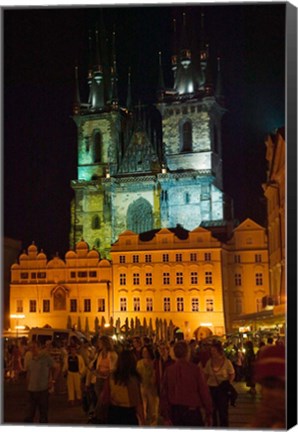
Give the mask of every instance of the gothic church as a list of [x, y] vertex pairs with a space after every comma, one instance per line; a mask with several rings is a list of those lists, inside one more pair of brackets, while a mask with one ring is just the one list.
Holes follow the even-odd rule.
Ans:
[[223, 192], [221, 122], [225, 111], [221, 87], [220, 60], [217, 58], [217, 76], [212, 79], [208, 45], [204, 33], [204, 17], [202, 13], [200, 31], [195, 41], [189, 37], [186, 14], [178, 33], [175, 21], [173, 28], [173, 49], [171, 58], [172, 76], [172, 86], [165, 86], [162, 56], [159, 52], [159, 79], [156, 85], [156, 107], [160, 114], [160, 138], [143, 105], [133, 105], [132, 100], [130, 71], [128, 75], [126, 106], [121, 106], [118, 97], [117, 56], [115, 45], [116, 34], [113, 33], [110, 50], [112, 54], [109, 65], [106, 54], [108, 47], [99, 30], [95, 31], [95, 38], [89, 35], [90, 64], [88, 74], [89, 98], [84, 104], [80, 99], [78, 69], [76, 67], [76, 93], [73, 109], [73, 118], [77, 126], [78, 164], [77, 179], [71, 182], [75, 195], [71, 210], [71, 223], [70, 244], [72, 248], [81, 238], [99, 251], [102, 257], [110, 257], [110, 247], [126, 229], [138, 233], [155, 229], [175, 227], [179, 225], [188, 230], [192, 230], [201, 225], [210, 227], [222, 224], [232, 217], [229, 200]]

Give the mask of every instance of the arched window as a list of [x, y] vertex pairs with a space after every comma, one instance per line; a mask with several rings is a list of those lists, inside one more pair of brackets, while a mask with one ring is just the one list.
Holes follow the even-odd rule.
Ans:
[[192, 125], [191, 121], [188, 120], [184, 122], [182, 126], [182, 147], [181, 151], [184, 152], [191, 152], [192, 150]]
[[152, 230], [153, 228], [153, 219], [152, 208], [149, 202], [143, 198], [139, 198], [139, 199], [129, 205], [127, 215], [127, 229], [128, 229], [137, 233], [140, 233]]
[[102, 158], [102, 137], [100, 132], [98, 131], [97, 130], [94, 134], [93, 141], [93, 162], [96, 163], [101, 162]]
[[94, 215], [96, 216], [93, 216], [92, 221], [92, 229], [99, 229], [100, 227], [100, 219], [98, 215]]

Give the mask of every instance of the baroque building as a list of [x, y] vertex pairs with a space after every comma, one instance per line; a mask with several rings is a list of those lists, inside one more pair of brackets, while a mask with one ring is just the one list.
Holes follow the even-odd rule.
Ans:
[[212, 78], [209, 49], [204, 32], [204, 18], [202, 13], [201, 31], [195, 40], [189, 37], [189, 27], [184, 13], [182, 26], [178, 35], [175, 22], [173, 31], [172, 70], [172, 82], [170, 86], [165, 85], [161, 53], [159, 53], [159, 81], [156, 85], [156, 105], [159, 120], [151, 121], [148, 115], [148, 109], [142, 105], [133, 106], [131, 88], [131, 72], [128, 76], [126, 106], [121, 106], [118, 95], [117, 59], [115, 49], [115, 31], [112, 37], [111, 47], [112, 57], [110, 64], [107, 60], [106, 38], [96, 29], [95, 38], [89, 37], [90, 63], [88, 75], [89, 99], [83, 104], [80, 99], [78, 72], [76, 67], [76, 95], [73, 110], [73, 118], [77, 127], [78, 165], [77, 178], [71, 182], [75, 195], [72, 205], [70, 242], [71, 248], [82, 238], [100, 252], [102, 256], [109, 257], [111, 244], [116, 241], [120, 233], [129, 230], [139, 234], [154, 229], [175, 227], [178, 223], [188, 230], [193, 230], [202, 223], [214, 224], [233, 219], [230, 200], [223, 192], [221, 120], [225, 112], [222, 95], [219, 58], [215, 85]]
[[[179, 328], [185, 338], [202, 338], [212, 334], [220, 336], [233, 330], [233, 320], [243, 314], [257, 313], [262, 307], [262, 297], [269, 295], [268, 261], [267, 240], [265, 229], [248, 219], [235, 229], [231, 239], [226, 243], [221, 242], [208, 230], [200, 226], [190, 231], [181, 227], [156, 229], [138, 234], [129, 230], [124, 231], [111, 247], [112, 261], [101, 259], [99, 253], [84, 241], [77, 242], [74, 250], [69, 250], [63, 259], [57, 256], [49, 260], [43, 252], [38, 250], [35, 244], [30, 245], [20, 256], [18, 262], [11, 266], [10, 303], [10, 314], [23, 314], [22, 324], [30, 328], [35, 326], [42, 327], [46, 325], [57, 328], [65, 328], [70, 325], [83, 330], [87, 328], [94, 333], [97, 323], [119, 322], [119, 329], [128, 320], [129, 324], [137, 319], [142, 323], [151, 320], [156, 332], [156, 320], [166, 321], [168, 325], [172, 322], [175, 328]], [[17, 325], [16, 319], [11, 319], [11, 328]]]
[[155, 230], [140, 234], [130, 231], [126, 231], [120, 235], [118, 241], [113, 244], [111, 250], [113, 270], [114, 315], [124, 321], [126, 316], [138, 316], [142, 322], [144, 318], [150, 316], [154, 323], [159, 317], [168, 322], [172, 321], [184, 334], [186, 338], [193, 338], [195, 333], [207, 335], [213, 334], [222, 336], [225, 332], [223, 293], [221, 244], [207, 229], [199, 227], [189, 232], [181, 227], [172, 229], [165, 229]]
[[274, 307], [273, 311], [275, 316], [280, 318], [282, 324], [285, 324], [286, 306], [286, 275], [285, 264], [286, 260], [285, 243], [285, 216], [286, 212], [285, 159], [286, 146], [285, 139], [285, 128], [280, 128], [268, 136], [265, 142], [266, 147], [267, 173], [267, 181], [263, 185], [264, 194], [267, 200], [267, 219], [268, 231], [269, 253], [270, 294], [267, 303]]
[[[250, 219], [247, 219], [234, 229], [232, 237], [223, 246], [223, 279], [226, 323], [229, 330], [236, 329], [244, 323], [243, 316], [260, 313], [264, 308], [263, 299], [268, 296], [270, 291], [268, 247], [268, 241], [266, 229]], [[254, 321], [250, 320], [249, 325]]]
[[[42, 327], [48, 325], [55, 328], [66, 328], [68, 324], [75, 325], [85, 331], [87, 319], [90, 330], [94, 328], [94, 318], [98, 315], [103, 316], [107, 322], [112, 314], [111, 306], [109, 302], [109, 293], [112, 277], [111, 264], [107, 259], [100, 260], [98, 252], [90, 249], [86, 243], [81, 241], [76, 244], [75, 250], [71, 250], [66, 253], [63, 261], [58, 255], [49, 261], [43, 251], [39, 251], [34, 243], [20, 255], [18, 263], [13, 264], [11, 268], [10, 301], [10, 313], [15, 314], [23, 314], [22, 324], [30, 327]], [[11, 327], [16, 324], [17, 318], [11, 320]]]

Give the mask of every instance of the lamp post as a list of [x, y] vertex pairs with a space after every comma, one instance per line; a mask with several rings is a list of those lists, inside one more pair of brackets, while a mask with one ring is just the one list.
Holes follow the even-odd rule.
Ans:
[[17, 341], [18, 339], [18, 331], [20, 327], [19, 324], [19, 319], [24, 319], [25, 317], [25, 315], [23, 314], [12, 314], [11, 313], [10, 318], [15, 319], [16, 319], [16, 326], [15, 324], [16, 335]]

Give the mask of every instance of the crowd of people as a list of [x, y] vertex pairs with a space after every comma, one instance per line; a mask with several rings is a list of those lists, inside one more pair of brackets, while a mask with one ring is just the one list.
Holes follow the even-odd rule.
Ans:
[[[233, 381], [244, 381], [252, 394], [256, 393], [256, 383], [261, 383], [265, 402], [261, 405], [263, 422], [269, 422], [268, 412], [272, 409], [272, 399], [269, 403], [272, 391], [276, 402], [282, 403], [284, 397], [285, 355], [285, 348], [283, 344], [262, 343], [257, 352], [251, 341], [247, 341], [243, 347], [233, 347], [233, 356], [226, 354], [223, 344], [218, 340], [199, 341], [154, 342], [148, 338], [136, 336], [121, 342], [114, 342], [112, 338], [105, 334], [88, 342], [76, 343], [71, 340], [69, 345], [63, 342], [49, 341], [42, 347], [37, 341], [4, 347], [5, 378], [13, 382], [17, 381], [21, 373], [26, 375], [28, 401], [24, 418], [24, 423], [32, 423], [38, 410], [40, 423], [48, 423], [48, 406], [50, 393], [65, 394], [69, 405], [80, 404], [86, 413], [86, 422], [97, 424], [120, 425], [176, 426], [203, 427], [229, 427], [229, 404], [234, 405], [238, 395], [233, 385]], [[275, 423], [279, 425], [285, 422], [285, 412], [279, 408], [279, 417], [275, 411]], [[267, 368], [269, 347], [269, 358], [278, 356], [278, 367], [274, 366]]]

